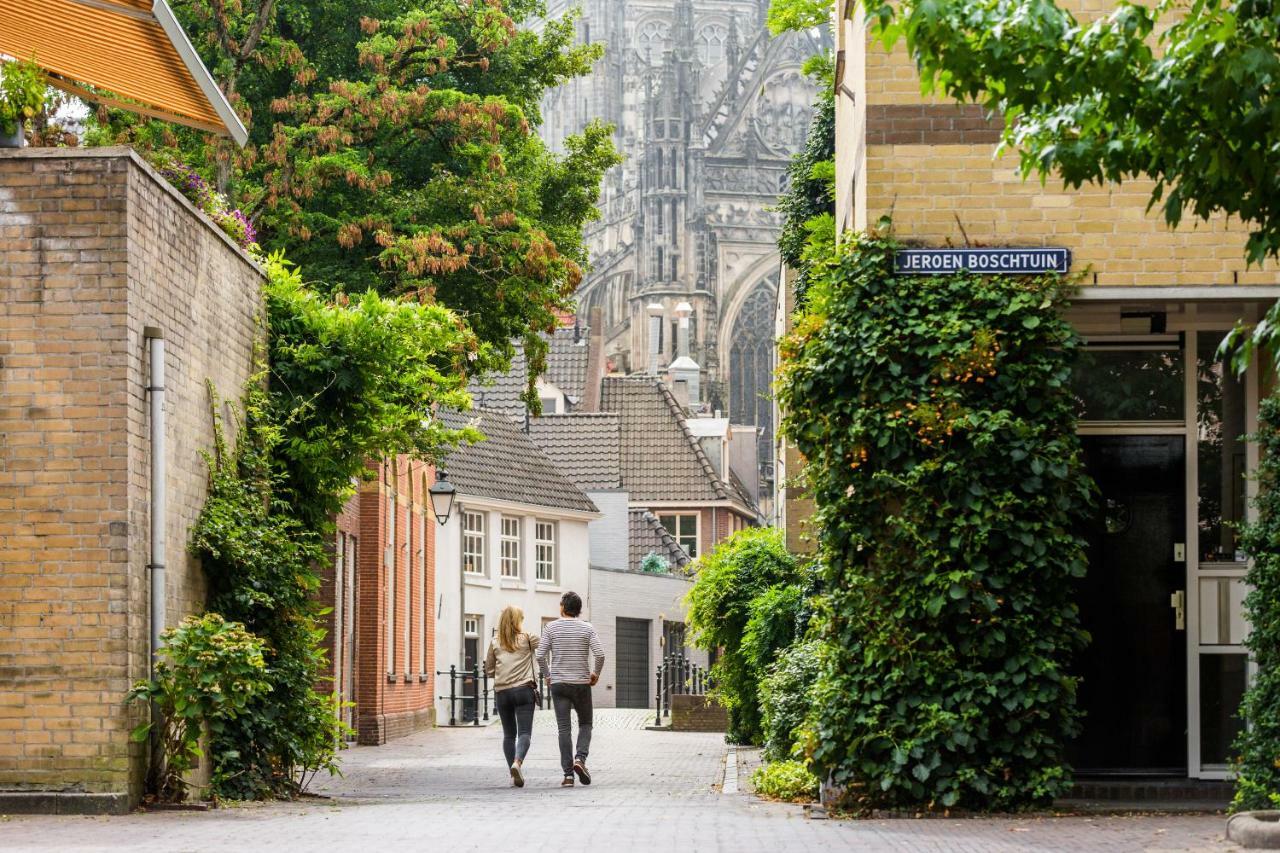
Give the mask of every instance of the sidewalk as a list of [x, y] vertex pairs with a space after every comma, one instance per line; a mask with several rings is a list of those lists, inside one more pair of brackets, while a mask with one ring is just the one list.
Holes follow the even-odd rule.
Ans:
[[[1226, 819], [1220, 816], [1160, 816], [1030, 819], [854, 821], [808, 820], [797, 806], [761, 802], [748, 794], [744, 778], [737, 794], [720, 793], [727, 751], [721, 735], [643, 731], [648, 716], [638, 711], [599, 711], [590, 764], [596, 784], [562, 790], [551, 712], [538, 712], [525, 789], [512, 789], [501, 758], [499, 726], [428, 731], [381, 747], [358, 747], [345, 753], [345, 778], [317, 780], [315, 791], [333, 799], [229, 808], [207, 813], [156, 813], [114, 818], [56, 817], [0, 817], [0, 851], [241, 851], [348, 850], [354, 853], [390, 853], [394, 851], [588, 851], [662, 853], [669, 851], [920, 851], [924, 853], [1002, 853], [1008, 851], [1217, 851], [1237, 849], [1221, 839]], [[737, 762], [744, 775], [749, 762]]]

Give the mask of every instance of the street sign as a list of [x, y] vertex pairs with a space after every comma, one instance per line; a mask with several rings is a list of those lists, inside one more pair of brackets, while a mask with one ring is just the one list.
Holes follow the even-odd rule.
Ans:
[[976, 273], [1006, 275], [1029, 275], [1049, 273], [1067, 274], [1071, 261], [1070, 250], [1063, 248], [975, 248], [971, 249], [909, 249], [896, 251], [894, 258], [894, 273], [911, 275], [934, 275], [965, 271]]

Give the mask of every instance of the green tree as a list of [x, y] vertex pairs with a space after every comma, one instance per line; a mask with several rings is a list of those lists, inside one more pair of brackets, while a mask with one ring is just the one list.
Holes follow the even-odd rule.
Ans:
[[764, 592], [784, 599], [787, 594], [774, 588], [799, 580], [796, 560], [786, 549], [781, 531], [774, 528], [758, 528], [736, 532], [699, 559], [694, 584], [687, 595], [688, 625], [697, 647], [721, 652], [712, 670], [717, 698], [726, 709], [729, 720], [728, 739], [741, 743], [759, 743], [762, 735], [759, 690], [762, 656], [771, 661], [773, 653], [794, 640], [794, 612], [782, 630], [756, 607], [755, 629], [750, 646], [746, 643], [754, 602]]
[[[1023, 174], [1058, 175], [1069, 187], [1146, 177], [1155, 182], [1150, 205], [1161, 205], [1168, 224], [1177, 225], [1187, 211], [1200, 220], [1217, 215], [1236, 216], [1251, 229], [1244, 250], [1251, 264], [1280, 256], [1280, 147], [1274, 146], [1275, 129], [1280, 126], [1280, 98], [1276, 98], [1276, 80], [1280, 78], [1280, 18], [1271, 2], [1204, 0], [1181, 3], [1165, 0], [1149, 5], [1119, 1], [1110, 13], [1084, 22], [1051, 0], [900, 0], [896, 2], [863, 2], [874, 28], [888, 47], [903, 38], [927, 91], [978, 102], [1005, 118], [1004, 143], [1020, 152]], [[1280, 320], [1280, 307], [1273, 307], [1258, 328], [1258, 343], [1273, 343]]]
[[[250, 144], [242, 150], [199, 133], [116, 112], [103, 112], [92, 142], [126, 141], [194, 163], [251, 220], [265, 249], [286, 251], [326, 294], [376, 292], [443, 304], [461, 314], [484, 344], [471, 370], [503, 369], [513, 353], [512, 340], [523, 339], [532, 381], [544, 364], [546, 344], [541, 334], [555, 327], [558, 312], [568, 309], [586, 259], [581, 227], [593, 217], [601, 177], [616, 162], [611, 129], [597, 123], [566, 140], [564, 154], [551, 153], [537, 136], [540, 102], [547, 89], [588, 72], [600, 53], [599, 46], [575, 45], [575, 14], [545, 21], [536, 32], [527, 25], [546, 11], [541, 0], [500, 0], [459, 3], [452, 0], [363, 0], [354, 4], [331, 0], [184, 0], [176, 6], [204, 59], [250, 129]], [[537, 399], [531, 387], [525, 395], [536, 412]]]

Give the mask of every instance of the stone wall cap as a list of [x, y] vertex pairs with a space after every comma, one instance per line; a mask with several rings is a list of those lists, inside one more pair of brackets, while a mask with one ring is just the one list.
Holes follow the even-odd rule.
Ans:
[[213, 232], [246, 263], [265, 279], [266, 270], [228, 235], [206, 214], [194, 205], [131, 146], [103, 146], [102, 147], [72, 148], [34, 147], [6, 149], [0, 147], [0, 163], [6, 160], [113, 159], [127, 160], [147, 175]]

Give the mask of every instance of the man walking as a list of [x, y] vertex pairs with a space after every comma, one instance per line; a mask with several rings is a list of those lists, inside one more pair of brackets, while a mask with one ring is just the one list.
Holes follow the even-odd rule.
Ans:
[[[591, 777], [585, 764], [591, 740], [593, 711], [591, 688], [597, 683], [605, 662], [603, 647], [593, 626], [579, 618], [582, 610], [582, 598], [570, 590], [562, 596], [560, 606], [561, 618], [549, 623], [544, 627], [536, 655], [542, 675], [548, 678], [557, 723], [563, 776], [562, 787], [573, 787], [575, 774], [582, 784], [590, 785]], [[576, 753], [573, 748], [570, 708], [576, 713], [579, 728]], [[588, 657], [594, 657], [594, 669], [589, 666]]]

